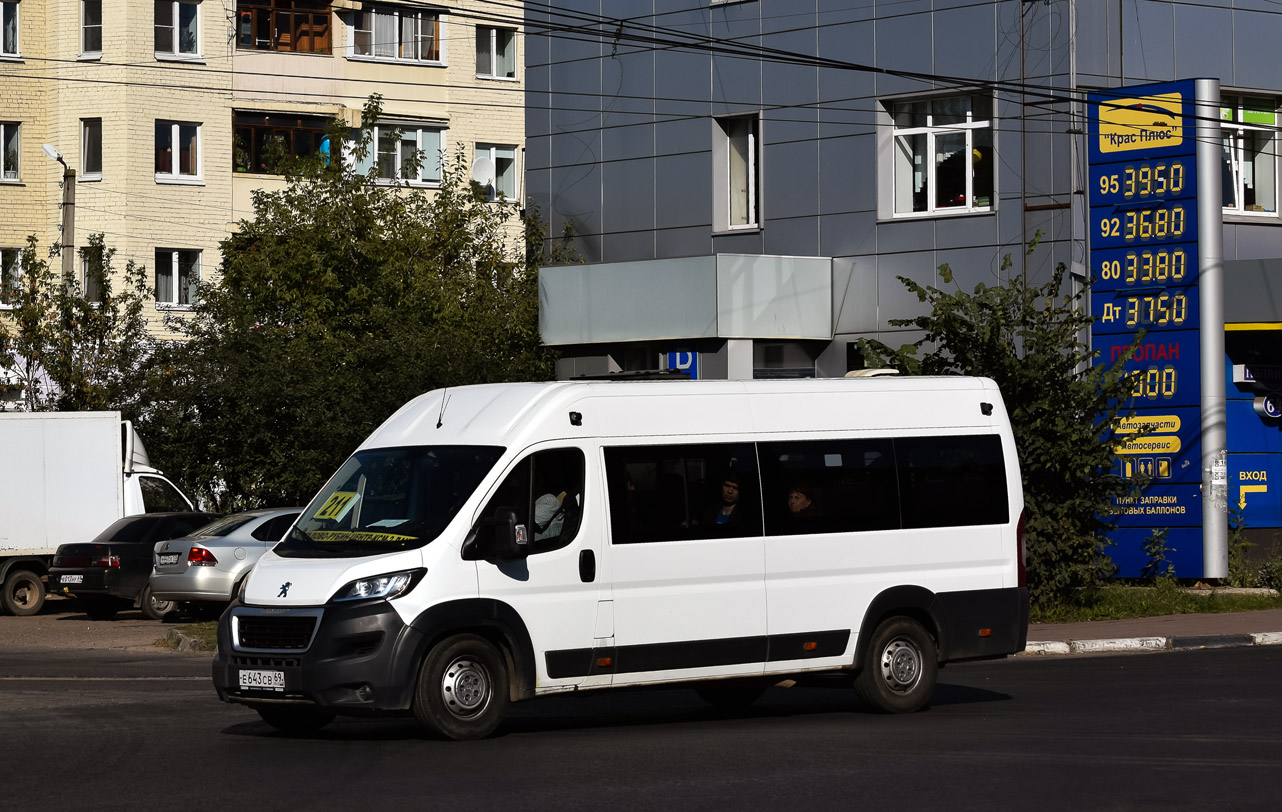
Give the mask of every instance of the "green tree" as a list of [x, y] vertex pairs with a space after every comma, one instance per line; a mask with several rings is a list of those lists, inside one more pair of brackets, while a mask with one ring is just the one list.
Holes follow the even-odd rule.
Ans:
[[[409, 399], [432, 388], [482, 382], [546, 379], [552, 375], [554, 356], [541, 346], [537, 326], [537, 269], [540, 258], [554, 249], [536, 218], [528, 218], [524, 236], [512, 227], [511, 206], [485, 202], [473, 187], [460, 153], [445, 164], [439, 189], [429, 192], [354, 172], [349, 161], [282, 160], [287, 186], [254, 194], [252, 219], [240, 222], [238, 233], [222, 243], [221, 281], [202, 286], [189, 319], [170, 323], [185, 339], [159, 348], [150, 366], [144, 423], [150, 449], [187, 488], [220, 509], [305, 503], [371, 430]], [[376, 98], [367, 106], [362, 139], [353, 146], [359, 160], [371, 151], [370, 128], [379, 111]], [[334, 126], [330, 143], [341, 144], [347, 130]]]
[[[1111, 475], [1115, 454], [1109, 437], [1123, 419], [1133, 386], [1122, 366], [1132, 354], [1102, 365], [1082, 339], [1093, 320], [1084, 310], [1090, 287], [1064, 294], [1066, 269], [1061, 263], [1044, 285], [1029, 285], [1017, 274], [1006, 285], [977, 285], [972, 292], [946, 291], [898, 277], [929, 310], [916, 318], [892, 320], [892, 325], [914, 327], [925, 333], [921, 339], [896, 350], [878, 341], [861, 340], [860, 347], [869, 366], [895, 367], [909, 374], [959, 374], [985, 376], [997, 381], [1010, 416], [1019, 456], [1027, 514], [1026, 542], [1030, 595], [1040, 605], [1069, 597], [1079, 588], [1093, 585], [1114, 570], [1105, 553], [1107, 524], [1099, 518], [1111, 511], [1111, 498], [1131, 495], [1138, 482]], [[945, 285], [954, 283], [949, 265], [941, 265], [938, 272]], [[1003, 271], [1010, 267], [1010, 256], [1005, 257]]]
[[[76, 276], [54, 273], [48, 258], [40, 256], [37, 239], [30, 236], [21, 257], [20, 271], [5, 295], [12, 306], [8, 321], [0, 321], [0, 362], [24, 409], [71, 411], [114, 409], [136, 412], [143, 362], [152, 347], [144, 307], [150, 293], [144, 268], [130, 261], [121, 275], [113, 269], [114, 249], [108, 247], [101, 233], [91, 235], [89, 245], [79, 251], [89, 292]], [[55, 245], [50, 257], [58, 257], [63, 246]]]

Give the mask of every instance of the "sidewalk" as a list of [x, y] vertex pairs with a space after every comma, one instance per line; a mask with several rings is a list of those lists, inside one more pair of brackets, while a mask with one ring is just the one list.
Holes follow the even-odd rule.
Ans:
[[1244, 646], [1257, 645], [1282, 645], [1282, 608], [1248, 612], [1174, 615], [1120, 620], [1057, 624], [1029, 624], [1028, 644], [1023, 656]]

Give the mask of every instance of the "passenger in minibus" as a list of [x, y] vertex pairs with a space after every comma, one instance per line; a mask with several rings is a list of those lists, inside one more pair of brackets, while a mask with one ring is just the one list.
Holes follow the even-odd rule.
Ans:
[[813, 491], [809, 485], [803, 482], [796, 482], [790, 487], [787, 497], [790, 518], [797, 519], [811, 518], [820, 514], [813, 496]]
[[704, 524], [726, 530], [739, 527], [742, 523], [742, 512], [737, 512], [741, 495], [739, 476], [736, 472], [730, 471], [723, 480], [721, 487], [721, 504], [719, 508], [714, 508], [709, 516], [705, 518]]
[[536, 499], [534, 507], [535, 540], [559, 537], [563, 527], [565, 515], [565, 504], [566, 492], [562, 491], [558, 494], [546, 493]]

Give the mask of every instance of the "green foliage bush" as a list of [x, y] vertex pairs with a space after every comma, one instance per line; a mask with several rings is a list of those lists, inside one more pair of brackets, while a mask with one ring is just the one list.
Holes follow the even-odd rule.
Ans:
[[[537, 269], [550, 244], [536, 216], [516, 221], [513, 204], [485, 202], [459, 153], [445, 163], [440, 188], [430, 191], [355, 173], [345, 161], [282, 161], [288, 184], [280, 190], [255, 192], [253, 218], [240, 222], [237, 234], [222, 243], [221, 281], [201, 286], [191, 317], [171, 323], [184, 339], [161, 347], [150, 364], [143, 421], [149, 445], [173, 476], [219, 510], [305, 503], [365, 437], [404, 402], [430, 389], [483, 382], [547, 379], [553, 372], [554, 355], [542, 346], [538, 330]], [[371, 127], [380, 112], [376, 98], [367, 106], [363, 140], [354, 147], [359, 158], [372, 151]], [[345, 127], [331, 130], [333, 144], [346, 138]]]
[[[1129, 495], [1139, 483], [1110, 475], [1116, 453], [1108, 439], [1121, 420], [1132, 387], [1122, 366], [1131, 353], [1108, 364], [1094, 364], [1095, 355], [1082, 340], [1093, 319], [1087, 313], [1089, 284], [1076, 291], [1067, 290], [1065, 268], [1061, 263], [1044, 285], [1028, 284], [1016, 273], [1003, 285], [977, 285], [972, 291], [946, 290], [898, 277], [929, 309], [917, 318], [892, 320], [891, 325], [918, 328], [924, 335], [919, 341], [894, 349], [876, 340], [859, 342], [869, 366], [892, 366], [910, 374], [959, 374], [985, 376], [997, 381], [1009, 412], [1017, 444], [1028, 519], [1026, 537], [1030, 596], [1036, 605], [1068, 599], [1115, 571], [1105, 552], [1107, 524], [1099, 518], [1112, 512], [1112, 499]], [[943, 284], [953, 284], [951, 269], [943, 264], [938, 271]], [[1003, 272], [1012, 266], [1007, 255]]]
[[138, 401], [145, 359], [154, 347], [143, 310], [151, 295], [146, 268], [130, 260], [120, 275], [114, 269], [114, 250], [106, 245], [103, 233], [90, 234], [89, 244], [81, 249], [72, 275], [55, 271], [49, 260], [71, 249], [56, 243], [49, 252], [42, 252], [35, 236], [29, 237], [21, 258], [20, 272], [3, 294], [10, 308], [0, 323], [0, 367], [6, 390], [16, 390], [16, 402], [26, 411], [72, 411], [122, 409], [129, 413]]

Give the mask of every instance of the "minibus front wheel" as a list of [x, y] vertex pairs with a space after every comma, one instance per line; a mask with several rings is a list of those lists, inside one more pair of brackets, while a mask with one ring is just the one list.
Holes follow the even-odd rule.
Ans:
[[860, 698], [883, 712], [892, 713], [908, 713], [917, 711], [927, 704], [935, 688], [938, 666], [937, 650], [933, 638], [918, 621], [904, 616], [894, 616], [883, 621], [874, 631], [863, 668], [856, 677], [855, 686]]
[[447, 638], [434, 646], [423, 661], [416, 684], [413, 708], [418, 721], [430, 731], [446, 738], [457, 740], [479, 739], [491, 734], [502, 720], [509, 703], [509, 675], [504, 658], [490, 642], [476, 635], [462, 634]]

